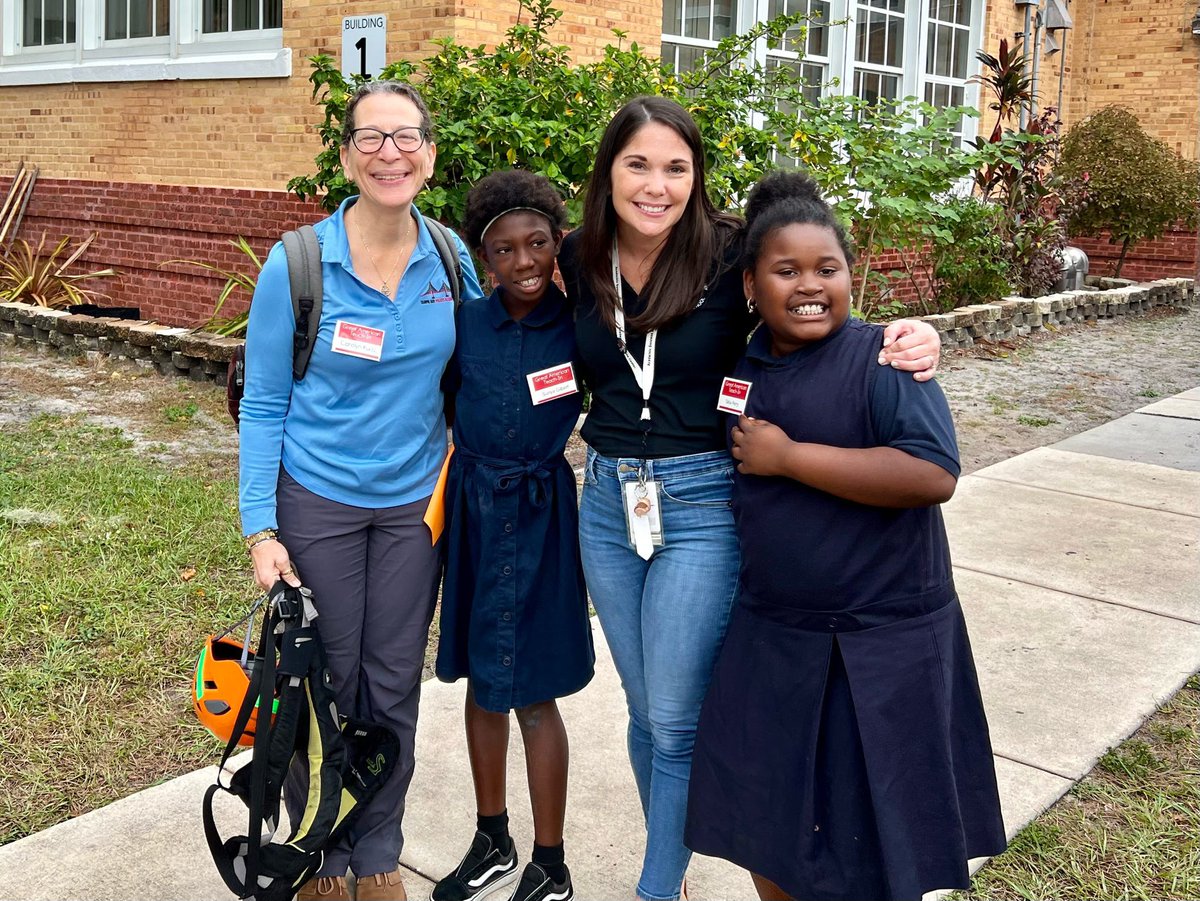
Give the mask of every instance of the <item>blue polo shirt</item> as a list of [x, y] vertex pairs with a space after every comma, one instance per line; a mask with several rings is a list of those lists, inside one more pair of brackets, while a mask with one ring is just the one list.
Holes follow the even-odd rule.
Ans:
[[[330, 217], [314, 225], [321, 247], [323, 306], [314, 350], [304, 379], [295, 383], [292, 376], [294, 320], [285, 254], [281, 242], [272, 249], [260, 273], [249, 316], [245, 394], [241, 406], [239, 503], [244, 534], [277, 527], [275, 493], [281, 464], [301, 486], [326, 499], [353, 506], [375, 509], [413, 502], [431, 494], [447, 447], [440, 381], [455, 344], [454, 307], [447, 275], [424, 220], [417, 213], [418, 237], [394, 301], [360, 281], [353, 269], [343, 214], [358, 198], [352, 196]], [[463, 270], [463, 300], [482, 295], [469, 252], [456, 238]]]

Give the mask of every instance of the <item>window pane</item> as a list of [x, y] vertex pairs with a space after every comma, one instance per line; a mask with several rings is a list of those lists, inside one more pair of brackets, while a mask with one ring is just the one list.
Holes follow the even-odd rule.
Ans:
[[281, 28], [282, 24], [282, 0], [264, 0], [263, 9], [263, 28]]
[[153, 32], [152, 12], [149, 0], [130, 0], [129, 17], [129, 38], [138, 38], [151, 36]]
[[733, 0], [715, 0], [712, 34], [712, 40], [720, 40], [733, 34], [734, 10]]
[[955, 37], [955, 29], [950, 26], [935, 26], [938, 33], [938, 41], [934, 67], [934, 73], [940, 76], [949, 77], [953, 75], [952, 64], [952, 55]]
[[[683, 0], [664, 0], [663, 9], [663, 22], [662, 29], [665, 34], [677, 35], [681, 34], [682, 20]], [[212, 0], [206, 0], [206, 5]]]
[[899, 68], [903, 65], [904, 31], [905, 21], [902, 17], [890, 17], [888, 23], [887, 52], [886, 61], [888, 66]]
[[855, 94], [861, 98], [872, 103], [878, 103], [885, 100], [893, 100], [898, 96], [899, 84], [899, 76], [888, 75], [860, 70], [855, 71]]
[[228, 0], [204, 0], [202, 14], [202, 29], [204, 33], [216, 33], [229, 31], [228, 8]]
[[815, 0], [810, 5], [810, 19], [807, 51], [809, 55], [818, 56], [828, 56], [828, 27], [817, 27], [816, 22], [828, 22], [830, 18], [829, 3], [825, 0]]
[[259, 0], [233, 0], [233, 14], [232, 18], [234, 31], [258, 30], [259, 26]]
[[936, 56], [937, 38], [937, 28], [931, 21], [927, 26], [927, 41], [925, 70], [926, 74], [934, 74], [934, 67], [933, 62]]
[[42, 45], [42, 31], [41, 0], [27, 0], [23, 9], [23, 45], [27, 47]]
[[63, 0], [45, 0], [44, 4], [43, 41], [44, 45], [61, 45], [64, 39]]
[[884, 64], [886, 57], [886, 33], [887, 23], [886, 16], [877, 12], [872, 12], [867, 26], [866, 45], [866, 52], [864, 61], [876, 64]]
[[703, 59], [705, 52], [704, 48], [682, 45], [675, 45], [663, 42], [663, 60], [669, 63], [673, 63], [674, 72], [681, 73], [690, 71], [698, 66]]
[[127, 0], [108, 0], [105, 12], [105, 38], [109, 40], [118, 40], [128, 37], [127, 18]]
[[954, 58], [952, 72], [954, 78], [965, 80], [968, 76], [968, 56], [969, 32], [965, 30], [956, 30]]
[[705, 5], [690, 2], [685, 5], [684, 22], [684, 35], [688, 37], [706, 39], [710, 39], [709, 14], [709, 8]]
[[955, 20], [958, 24], [965, 25], [969, 25], [971, 16], [972, 0], [957, 0], [956, 9], [957, 13]]
[[66, 0], [65, 12], [66, 24], [66, 43], [76, 43], [76, 0]]
[[170, 32], [170, 0], [156, 0], [155, 7], [155, 34], [159, 36], [167, 36]]

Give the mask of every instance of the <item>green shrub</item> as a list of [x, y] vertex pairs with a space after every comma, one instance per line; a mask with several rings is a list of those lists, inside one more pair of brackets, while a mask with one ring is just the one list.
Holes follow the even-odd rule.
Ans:
[[972, 197], [958, 199], [948, 204], [946, 209], [949, 219], [945, 226], [952, 236], [950, 242], [939, 245], [931, 255], [932, 282], [939, 312], [944, 312], [959, 306], [996, 301], [1011, 290], [1010, 277], [1013, 266], [1006, 252], [1004, 235], [1006, 215], [1001, 206]]
[[1147, 134], [1132, 111], [1110, 106], [1088, 117], [1068, 131], [1063, 141], [1061, 168], [1064, 174], [1077, 178], [1086, 194], [1067, 222], [1071, 235], [1097, 236], [1108, 231], [1112, 243], [1122, 244], [1115, 271], [1118, 277], [1130, 246], [1139, 241], [1160, 237], [1169, 226], [1179, 221], [1194, 227], [1200, 207], [1200, 162], [1185, 160], [1163, 143]]

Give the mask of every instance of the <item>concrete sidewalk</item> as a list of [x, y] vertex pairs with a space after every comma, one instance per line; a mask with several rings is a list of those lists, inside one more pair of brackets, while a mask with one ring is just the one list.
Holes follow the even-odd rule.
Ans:
[[[991, 725], [1006, 825], [1011, 835], [1052, 803], [1200, 667], [1200, 393], [1199, 387], [1064, 441], [965, 476], [946, 512], [959, 589], [967, 615]], [[0, 849], [0, 897], [8, 899], [120, 899], [126, 901], [228, 899], [203, 842], [199, 814], [200, 797], [216, 773], [209, 768], [155, 787]], [[573, 745], [566, 846], [579, 899], [630, 898], [638, 874], [643, 835], [640, 812], [624, 749], [625, 712], [617, 679], [597, 628], [598, 676], [586, 690], [561, 704]], [[412, 899], [427, 898], [432, 882], [456, 864], [474, 831], [474, 806], [461, 726], [463, 685], [425, 684], [417, 748], [417, 767], [405, 820], [407, 883]], [[688, 873], [692, 899], [755, 898], [748, 876], [722, 861], [698, 858]], [[514, 740], [508, 781], [513, 834], [524, 857], [533, 841], [519, 740]], [[235, 801], [229, 806], [226, 835], [245, 830], [244, 816]]]

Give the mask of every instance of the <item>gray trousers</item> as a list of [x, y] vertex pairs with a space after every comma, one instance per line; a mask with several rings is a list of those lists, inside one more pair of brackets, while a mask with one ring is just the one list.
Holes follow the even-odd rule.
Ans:
[[[319, 616], [316, 623], [326, 651], [339, 713], [391, 726], [400, 738], [401, 757], [390, 779], [362, 810], [346, 840], [327, 851], [319, 875], [345, 875], [348, 866], [359, 877], [395, 870], [403, 842], [401, 820], [414, 766], [414, 740], [422, 669], [440, 570], [440, 547], [431, 546], [430, 533], [423, 521], [428, 499], [397, 507], [369, 509], [340, 504], [314, 495], [281, 470], [277, 494], [278, 533], [303, 584], [312, 590]], [[298, 754], [284, 786], [285, 803], [293, 824], [303, 815], [308, 763]]]

